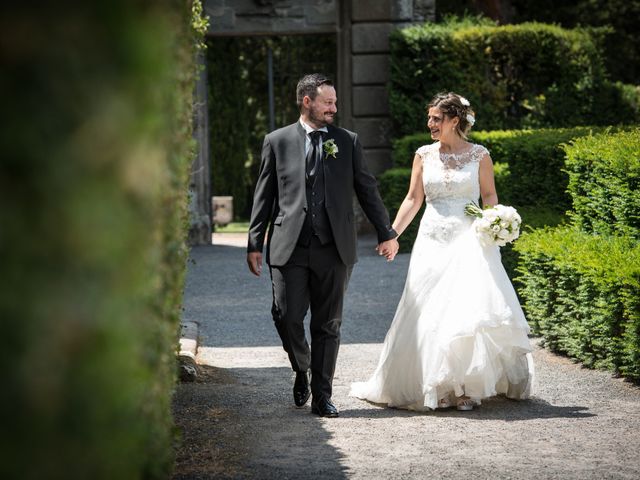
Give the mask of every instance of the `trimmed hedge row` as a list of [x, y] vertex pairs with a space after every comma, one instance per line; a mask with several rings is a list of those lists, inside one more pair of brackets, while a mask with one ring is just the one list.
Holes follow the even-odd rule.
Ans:
[[638, 89], [608, 82], [598, 38], [585, 30], [567, 30], [558, 26], [536, 23], [499, 26], [485, 23], [473, 24], [468, 21], [452, 21], [438, 24], [430, 23], [393, 31], [390, 41], [392, 59], [391, 68], [390, 103], [394, 134], [400, 136], [423, 130], [425, 125], [424, 107], [436, 92], [452, 90], [467, 96], [477, 113], [478, 129], [489, 130], [551, 127], [571, 127], [581, 125], [612, 125], [620, 123], [637, 123], [640, 118]]
[[176, 374], [176, 353], [186, 249], [188, 175], [192, 156], [191, 120], [195, 46], [207, 26], [193, 2], [166, 0], [153, 2], [109, 0], [78, 4], [44, 3], [35, 12], [25, 3], [15, 3], [1, 15], [5, 25], [13, 27], [0, 30], [0, 53], [4, 69], [0, 84], [3, 93], [4, 128], [0, 129], [3, 152], [3, 174], [0, 178], [0, 264], [0, 309], [4, 339], [0, 354], [0, 374], [3, 384], [0, 400], [0, 422], [2, 426], [0, 478], [41, 479], [157, 479], [171, 477], [175, 437], [170, 407]]
[[605, 234], [625, 235], [640, 240], [640, 128], [632, 131], [577, 139], [566, 147], [569, 178], [568, 188], [573, 200], [573, 210], [570, 215], [574, 224], [584, 231]]
[[[567, 193], [568, 175], [565, 170], [565, 152], [563, 145], [577, 138], [604, 131], [603, 127], [578, 127], [567, 129], [512, 130], [487, 132], [481, 131], [469, 133], [470, 141], [483, 145], [489, 149], [493, 161], [497, 189], [501, 203], [517, 206], [539, 206], [563, 213], [571, 207], [571, 199]], [[425, 133], [409, 135], [395, 141], [393, 145], [392, 157], [395, 166], [411, 167], [414, 155], [418, 147], [432, 142], [430, 135]]]
[[604, 237], [581, 232], [573, 226], [553, 229], [543, 229], [523, 235], [514, 246], [520, 255], [519, 278], [522, 285], [519, 291], [523, 298], [528, 320], [534, 332], [544, 337], [544, 344], [554, 351], [566, 354], [582, 362], [589, 367], [609, 369], [636, 381], [640, 380], [640, 245], [630, 237]]
[[[385, 171], [378, 179], [378, 187], [385, 206], [387, 207], [392, 222], [406, 196], [410, 184], [411, 170], [406, 168], [396, 168]], [[413, 221], [409, 225], [405, 230], [399, 240], [401, 253], [410, 252], [418, 232], [420, 220], [424, 212], [424, 204]]]
[[636, 381], [640, 381], [640, 246], [638, 242], [637, 218], [640, 214], [640, 203], [637, 198], [638, 168], [640, 164], [640, 138], [637, 130], [613, 134], [606, 132], [597, 136], [580, 138], [565, 147], [571, 180], [569, 189], [577, 210], [570, 213], [574, 226], [543, 230], [523, 235], [514, 247], [521, 257], [518, 269], [522, 286], [519, 292], [525, 300], [525, 308], [536, 332], [542, 334], [548, 347], [580, 360], [588, 366], [609, 369]]
[[[394, 168], [384, 172], [378, 179], [379, 189], [384, 203], [388, 209], [392, 221], [407, 193], [410, 184], [411, 170], [407, 168]], [[529, 207], [518, 207], [519, 213], [523, 219], [522, 229], [559, 225], [563, 220], [564, 215], [548, 207]], [[405, 253], [410, 252], [418, 232], [420, 219], [424, 212], [424, 205], [415, 218], [403, 233], [400, 239], [400, 252]], [[510, 245], [501, 249], [504, 265], [512, 279], [517, 259]]]

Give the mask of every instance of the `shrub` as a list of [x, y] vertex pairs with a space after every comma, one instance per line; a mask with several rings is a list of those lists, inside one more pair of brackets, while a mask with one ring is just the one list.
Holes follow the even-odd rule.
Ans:
[[429, 23], [398, 30], [391, 35], [391, 68], [390, 105], [395, 135], [405, 135], [424, 129], [425, 119], [424, 107], [435, 93], [444, 90], [452, 90], [467, 96], [476, 111], [478, 128], [486, 130], [550, 127], [571, 127], [581, 125], [607, 125], [636, 122], [640, 117], [636, 101], [629, 101], [629, 88], [607, 81], [598, 39], [585, 30], [567, 30], [557, 26], [535, 23], [500, 26], [453, 21], [439, 24]]
[[197, 8], [192, 19], [189, 2], [164, 1], [148, 2], [97, 1], [67, 8], [59, 3], [39, 5], [36, 13], [26, 4], [14, 4], [1, 18], [13, 28], [0, 30], [4, 71], [0, 83], [2, 87], [5, 125], [0, 131], [3, 148], [3, 174], [0, 180], [2, 231], [0, 235], [0, 315], [5, 326], [0, 365], [3, 384], [0, 407], [2, 428], [0, 477], [28, 479], [100, 479], [169, 478], [174, 437], [170, 403], [175, 381], [175, 361], [184, 270], [188, 175], [192, 156], [191, 111], [195, 67], [193, 46], [203, 32]]
[[569, 176], [569, 188], [573, 201], [573, 210], [571, 217], [575, 225], [585, 231], [607, 234], [627, 235], [640, 240], [640, 128], [632, 131], [613, 134], [609, 132], [601, 135], [580, 138], [565, 146]]
[[[410, 184], [411, 170], [406, 168], [398, 168], [385, 171], [379, 178], [379, 190], [384, 203], [388, 210], [392, 222], [395, 217], [399, 208], [406, 196]], [[424, 211], [424, 205], [416, 217], [406, 229], [399, 240], [401, 253], [411, 252], [419, 227], [419, 221]]]
[[[501, 203], [518, 207], [529, 206], [537, 206], [563, 213], [570, 208], [571, 200], [567, 193], [568, 177], [564, 167], [565, 151], [562, 145], [578, 138], [605, 130], [600, 127], [577, 127], [569, 129], [550, 129], [495, 131], [489, 132], [480, 131], [471, 133], [469, 137], [470, 141], [484, 145], [490, 152], [493, 161], [497, 190]], [[392, 155], [395, 166], [410, 166], [416, 149], [420, 146], [432, 142], [429, 134], [413, 134], [394, 141]]]
[[640, 246], [630, 238], [593, 235], [579, 231], [574, 226], [552, 229], [544, 229], [522, 235], [515, 247], [522, 258], [518, 270], [523, 287], [519, 290], [525, 300], [524, 307], [534, 332], [543, 336], [545, 345], [554, 351], [566, 354], [591, 367], [610, 369], [636, 381], [640, 379]]
[[[407, 168], [396, 168], [385, 171], [379, 178], [379, 189], [384, 203], [388, 208], [392, 221], [407, 193], [410, 182], [411, 170]], [[549, 225], [554, 226], [562, 222], [564, 216], [553, 209], [541, 207], [526, 207], [518, 209], [524, 221], [521, 229], [536, 228]], [[400, 251], [404, 253], [410, 252], [417, 234], [420, 219], [424, 211], [424, 206], [402, 235], [400, 241]], [[512, 278], [517, 258], [509, 245], [502, 249], [503, 263]]]

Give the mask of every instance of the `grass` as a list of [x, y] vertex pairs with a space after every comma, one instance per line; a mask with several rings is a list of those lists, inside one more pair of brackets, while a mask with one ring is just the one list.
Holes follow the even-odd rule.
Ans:
[[215, 226], [214, 231], [216, 233], [247, 233], [249, 228], [249, 222], [232, 222], [224, 226]]

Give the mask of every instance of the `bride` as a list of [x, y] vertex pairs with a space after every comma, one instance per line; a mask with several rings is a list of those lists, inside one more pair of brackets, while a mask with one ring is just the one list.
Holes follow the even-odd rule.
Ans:
[[502, 265], [498, 246], [481, 246], [471, 226], [473, 218], [464, 214], [465, 205], [481, 197], [484, 206], [498, 204], [492, 162], [488, 151], [482, 146], [468, 142], [466, 135], [476, 119], [468, 100], [454, 93], [440, 93], [428, 105], [428, 127], [435, 143], [419, 147], [414, 158], [409, 191], [394, 220], [393, 227], [400, 236], [426, 201], [426, 208], [413, 249], [404, 290], [392, 323], [386, 336], [377, 368], [369, 381], [352, 384], [350, 395], [392, 407], [420, 410], [455, 407], [459, 410], [471, 410], [484, 399], [501, 393], [518, 400], [529, 396], [533, 366], [528, 336], [529, 328], [513, 288]]

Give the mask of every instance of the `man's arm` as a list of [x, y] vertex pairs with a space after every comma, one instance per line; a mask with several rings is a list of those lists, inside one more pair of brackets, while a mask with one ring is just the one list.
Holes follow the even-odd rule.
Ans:
[[275, 160], [268, 136], [265, 136], [263, 145], [260, 169], [254, 195], [251, 217], [249, 228], [247, 255], [247, 261], [250, 271], [256, 275], [260, 275], [262, 263], [262, 252], [264, 244], [264, 240], [271, 215], [277, 192], [277, 187], [275, 167]]

